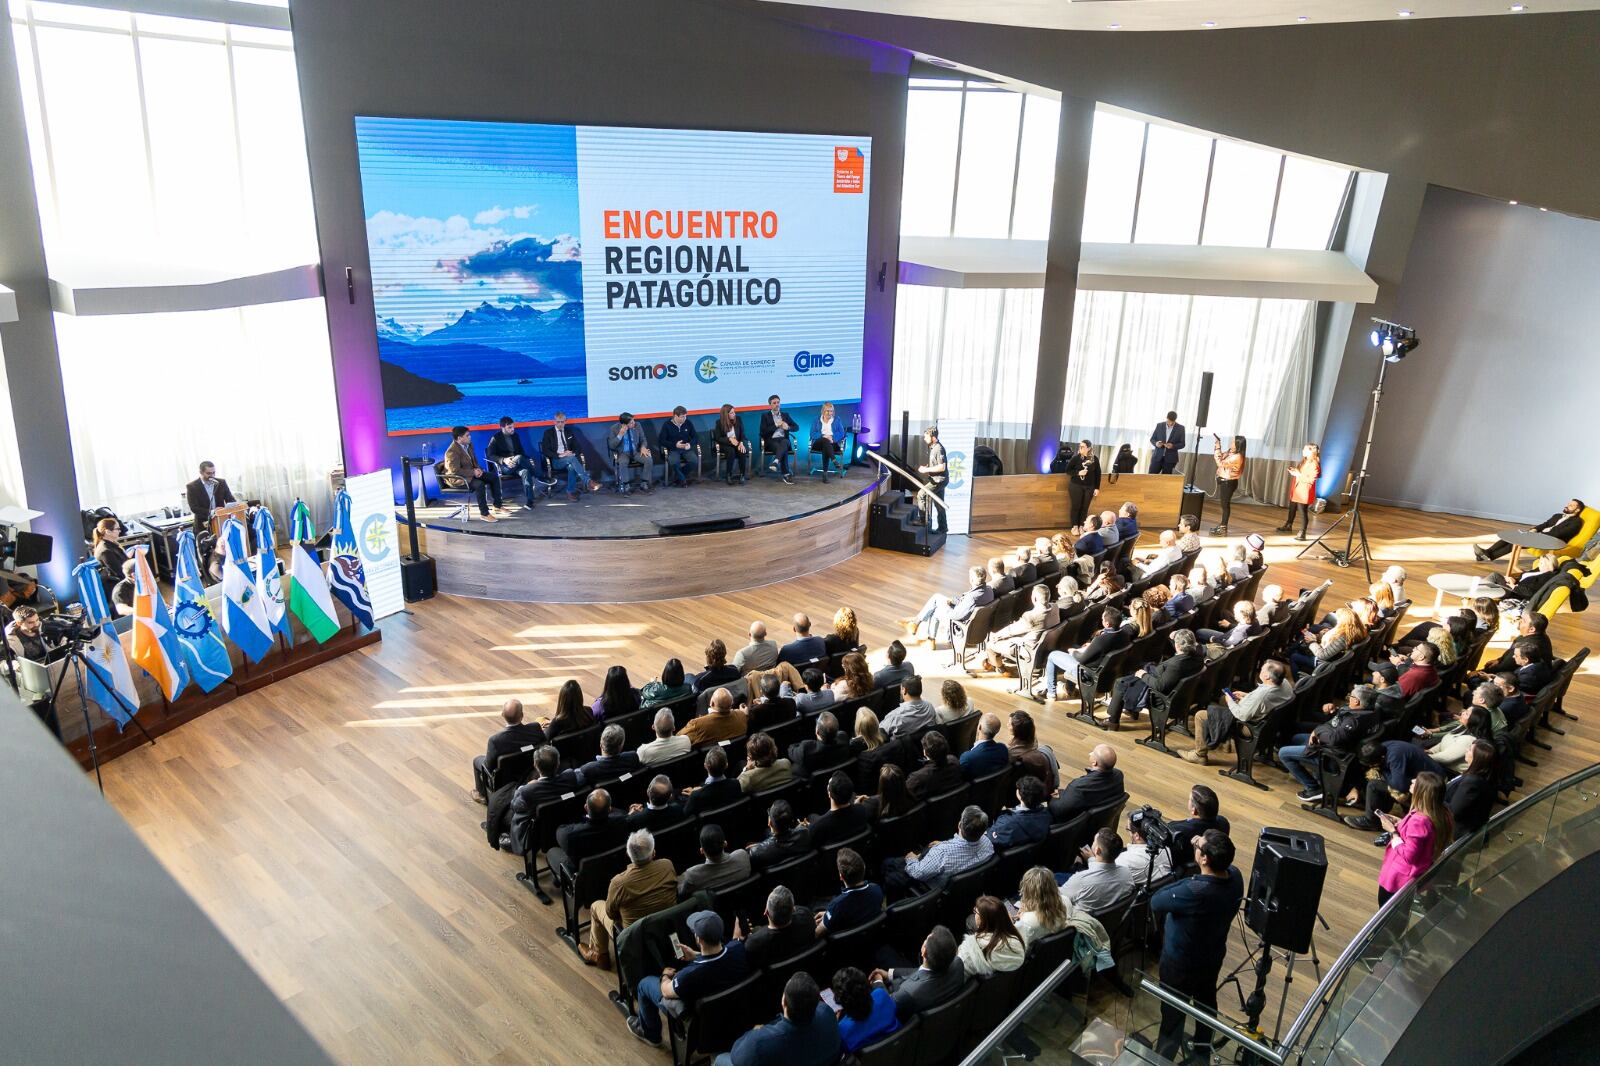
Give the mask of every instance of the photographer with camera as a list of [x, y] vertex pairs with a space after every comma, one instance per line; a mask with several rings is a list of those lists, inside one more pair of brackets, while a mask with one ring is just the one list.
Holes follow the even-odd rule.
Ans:
[[6, 665], [11, 672], [13, 683], [22, 699], [28, 702], [36, 715], [60, 741], [62, 735], [50, 691], [36, 691], [14, 660], [23, 659], [42, 665], [55, 660], [65, 644], [65, 638], [56, 626], [47, 630], [42, 616], [32, 606], [22, 606], [15, 609], [14, 619], [5, 629]]
[[1130, 846], [1116, 857], [1116, 864], [1130, 871], [1136, 884], [1145, 884], [1166, 879], [1172, 873], [1172, 864], [1169, 850], [1172, 838], [1172, 834], [1160, 811], [1146, 804], [1132, 811], [1129, 816], [1128, 826]]

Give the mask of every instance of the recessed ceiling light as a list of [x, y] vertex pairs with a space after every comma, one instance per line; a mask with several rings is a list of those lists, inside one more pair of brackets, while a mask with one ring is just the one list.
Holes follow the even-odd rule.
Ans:
[[1522, 3], [1512, 3], [1509, 9], [1511, 13], [1522, 13], [1527, 10], [1527, 6]]
[[1413, 11], [1409, 9], [1404, 9], [1397, 11], [1397, 17], [1404, 18], [1408, 18], [1413, 15]]
[[1304, 23], [1309, 21], [1309, 17], [1302, 15], [1297, 17], [1296, 21], [1300, 23]]
[[1203, 28], [1211, 29], [1212, 28], [1216, 28], [1217, 24], [1214, 20], [1208, 20], [1202, 23]]
[[1508, 201], [1509, 206], [1517, 206], [1520, 201], [1513, 199]]
[[1121, 28], [1121, 23], [1110, 23], [1107, 28], [1112, 30], [1116, 30]]

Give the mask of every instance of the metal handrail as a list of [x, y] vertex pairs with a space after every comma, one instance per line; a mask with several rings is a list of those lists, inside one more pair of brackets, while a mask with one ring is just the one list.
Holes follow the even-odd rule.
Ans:
[[1063, 962], [1028, 995], [962, 1060], [959, 1066], [980, 1066], [984, 1057], [992, 1051], [1023, 1022], [1027, 1014], [1077, 969], [1077, 963], [1069, 954], [1068, 958]]
[[1168, 991], [1161, 985], [1141, 976], [1141, 988], [1165, 1004], [1206, 1025], [1225, 1039], [1233, 1040], [1244, 1045], [1261, 1058], [1277, 1066], [1286, 1066], [1287, 1060], [1282, 1052], [1235, 1028], [1225, 1025], [1218, 1014], [1193, 1005], [1185, 998]]

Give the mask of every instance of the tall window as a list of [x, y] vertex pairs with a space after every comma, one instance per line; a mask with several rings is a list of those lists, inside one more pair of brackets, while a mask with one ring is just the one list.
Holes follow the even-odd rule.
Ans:
[[[24, 0], [10, 6], [37, 193], [51, 271], [60, 280], [133, 285], [244, 276], [318, 261], [309, 179], [290, 33], [281, 30]], [[131, 512], [172, 504], [200, 458], [214, 459], [238, 488], [272, 504], [282, 524], [295, 497], [304, 497], [321, 519], [327, 516], [326, 473], [339, 462], [340, 450], [323, 302], [318, 299], [217, 311], [94, 317], [57, 316], [57, 331], [81, 502]]]

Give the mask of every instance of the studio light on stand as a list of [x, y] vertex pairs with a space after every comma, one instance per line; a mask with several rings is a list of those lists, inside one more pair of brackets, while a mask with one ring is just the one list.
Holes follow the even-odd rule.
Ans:
[[[1369, 545], [1360, 511], [1375, 427], [1382, 398], [1387, 367], [1406, 358], [1419, 344], [1415, 328], [1373, 317], [1373, 327], [1369, 334], [1369, 342], [1381, 355], [1376, 383], [1372, 392], [1372, 402], [1359, 470], [1354, 476], [1350, 509], [1298, 553], [1297, 559], [1321, 545], [1326, 558], [1342, 568], [1349, 568], [1358, 558], [1363, 564], [1369, 583], [1371, 579], [1371, 558]], [[1338, 528], [1347, 523], [1346, 542], [1342, 550], [1325, 543]]]

